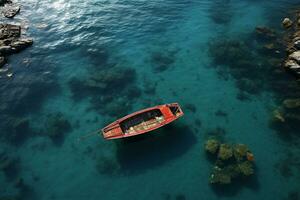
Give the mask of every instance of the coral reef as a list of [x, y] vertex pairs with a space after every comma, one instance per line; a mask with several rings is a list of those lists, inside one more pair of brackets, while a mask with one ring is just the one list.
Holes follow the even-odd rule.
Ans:
[[63, 142], [64, 136], [67, 132], [70, 132], [72, 128], [70, 123], [65, 117], [62, 113], [58, 112], [58, 113], [49, 114], [47, 117], [45, 124], [45, 130], [42, 131], [42, 134], [47, 136], [51, 138], [54, 142], [59, 142], [59, 144], [62, 140]]
[[206, 141], [205, 150], [210, 154], [215, 156], [216, 161], [211, 173], [209, 180], [210, 184], [231, 184], [233, 179], [240, 177], [247, 177], [254, 174], [254, 165], [253, 163], [254, 159], [253, 155], [245, 144], [238, 144], [232, 145], [224, 143], [222, 145], [217, 139], [210, 139]]
[[226, 160], [230, 159], [233, 155], [233, 151], [231, 146], [227, 144], [221, 144], [219, 150], [218, 154], [218, 158], [222, 160]]
[[208, 139], [205, 144], [205, 150], [210, 153], [214, 154], [218, 151], [220, 146], [220, 142], [215, 139]]
[[91, 74], [89, 78], [85, 83], [84, 81], [84, 86], [88, 89], [95, 89], [99, 91], [104, 90], [102, 91], [114, 90], [114, 88], [123, 87], [127, 86], [125, 85], [131, 81], [129, 80], [135, 80], [136, 74], [134, 69], [128, 68], [115, 67], [107, 70], [105, 70], [97, 71]]

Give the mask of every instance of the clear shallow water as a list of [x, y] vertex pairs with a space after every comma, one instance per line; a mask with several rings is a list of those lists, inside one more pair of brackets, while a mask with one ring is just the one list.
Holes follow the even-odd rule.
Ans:
[[[300, 2], [294, 1], [273, 1], [262, 3], [258, 1], [177, 1], [173, 0], [161, 1], [157, 0], [149, 1], [62, 1], [19, 1], [23, 5], [21, 14], [16, 17], [15, 21], [28, 28], [24, 34], [34, 38], [34, 46], [20, 54], [10, 57], [8, 72], [13, 72], [13, 78], [8, 79], [1, 71], [1, 104], [5, 107], [1, 113], [1, 120], [4, 124], [12, 117], [29, 117], [32, 134], [20, 144], [14, 145], [2, 136], [1, 147], [19, 159], [18, 175], [8, 178], [1, 174], [1, 194], [14, 194], [19, 190], [14, 187], [16, 177], [22, 177], [28, 188], [22, 194], [24, 199], [154, 199], [175, 199], [182, 195], [187, 199], [286, 199], [291, 191], [300, 190], [299, 170], [292, 168], [293, 177], [283, 176], [275, 165], [300, 150], [279, 138], [277, 133], [269, 127], [270, 116], [275, 100], [272, 93], [268, 92], [252, 96], [250, 101], [242, 101], [237, 98], [238, 90], [233, 78], [224, 79], [225, 74], [218, 74], [208, 50], [208, 43], [220, 37], [237, 38], [252, 31], [258, 25], [270, 25], [279, 24], [285, 10]], [[226, 141], [244, 143], [250, 147], [256, 158], [257, 175], [246, 184], [236, 185], [232, 188], [221, 190], [215, 190], [207, 183], [212, 165], [206, 158], [203, 145], [210, 132], [218, 127], [224, 128]], [[78, 137], [97, 129], [125, 113], [165, 102], [179, 102], [185, 110], [185, 116], [170, 127], [153, 133], [149, 137], [122, 142], [106, 141], [96, 136], [78, 143]], [[73, 84], [69, 84], [71, 79], [86, 80], [98, 71], [125, 68], [135, 69], [135, 77], [113, 86], [113, 98], [102, 101], [103, 97], [109, 97], [108, 92], [101, 90], [90, 93]], [[72, 126], [72, 130], [65, 134], [63, 140], [53, 142], [50, 138], [42, 135], [47, 133], [48, 115], [58, 112], [62, 113]], [[226, 112], [227, 117], [221, 117], [214, 114], [219, 110]], [[128, 109], [123, 110], [115, 105], [126, 104]], [[129, 93], [130, 89], [140, 90], [141, 94]], [[5, 135], [11, 134], [9, 130], [3, 128], [1, 132]], [[188, 109], [192, 103], [196, 109]], [[103, 174], [103, 164], [107, 170]], [[110, 109], [115, 111], [109, 114]]]

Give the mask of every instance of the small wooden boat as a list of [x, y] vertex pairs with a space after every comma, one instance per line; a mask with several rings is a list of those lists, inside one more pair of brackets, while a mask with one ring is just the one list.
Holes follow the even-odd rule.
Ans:
[[115, 139], [133, 136], [143, 134], [161, 127], [172, 122], [180, 117], [184, 114], [181, 109], [178, 103], [172, 103], [170, 104], [160, 105], [142, 110], [131, 114], [124, 117], [110, 124], [102, 129], [102, 134], [105, 139]]

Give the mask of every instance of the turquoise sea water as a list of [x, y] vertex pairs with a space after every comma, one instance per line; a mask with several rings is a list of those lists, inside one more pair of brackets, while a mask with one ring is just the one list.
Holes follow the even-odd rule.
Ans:
[[[22, 199], [62, 200], [67, 199], [143, 200], [164, 199], [202, 199], [206, 200], [223, 199], [274, 199], [300, 199], [300, 176], [299, 137], [283, 140], [269, 124], [271, 115], [277, 103], [277, 98], [272, 91], [263, 88], [259, 93], [249, 94], [249, 99], [238, 98], [241, 91], [231, 73], [222, 64], [218, 67], [209, 51], [210, 44], [217, 40], [235, 39], [246, 42], [245, 37], [253, 32], [256, 26], [265, 25], [280, 29], [281, 19], [294, 7], [300, 5], [299, 1], [277, 0], [265, 2], [249, 0], [240, 1], [236, 0], [152, 0], [148, 1], [126, 0], [77, 0], [25, 1], [21, 0], [22, 8], [21, 13], [12, 21], [23, 26], [23, 34], [34, 39], [34, 45], [21, 53], [10, 57], [8, 66], [0, 72], [0, 87], [1, 153], [13, 160], [15, 164], [0, 173], [0, 197], [20, 195]], [[101, 137], [95, 136], [79, 142], [79, 137], [101, 128], [108, 123], [126, 114], [146, 107], [171, 102], [180, 102], [186, 115], [171, 125], [146, 136], [122, 141], [106, 141]], [[248, 180], [239, 180], [231, 187], [215, 188], [210, 185], [208, 180], [213, 163], [208, 160], [203, 147], [205, 140], [218, 129], [228, 143], [246, 143], [255, 155], [256, 174]], [[89, 90], [82, 86], [100, 72], [105, 89], [96, 87]], [[48, 138], [48, 134], [60, 132], [56, 129], [52, 130], [51, 119], [60, 115], [69, 122], [57, 127], [63, 131], [57, 136]], [[21, 119], [26, 119], [29, 124], [18, 127], [10, 125]], [[262, 78], [262, 88], [272, 84], [269, 80]], [[117, 81], [108, 80], [110, 76], [116, 77]], [[11, 22], [1, 17], [1, 22]], [[21, 177], [23, 184], [16, 184]], [[254, 58], [253, 63], [260, 62]]]

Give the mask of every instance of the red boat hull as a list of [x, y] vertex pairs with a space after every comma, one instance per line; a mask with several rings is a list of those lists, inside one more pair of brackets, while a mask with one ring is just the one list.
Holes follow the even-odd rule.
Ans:
[[106, 139], [117, 139], [121, 138], [134, 136], [146, 133], [152, 131], [172, 122], [180, 117], [184, 115], [178, 103], [172, 103], [168, 104], [160, 105], [138, 111], [119, 119], [105, 127], [102, 130], [103, 137]]

